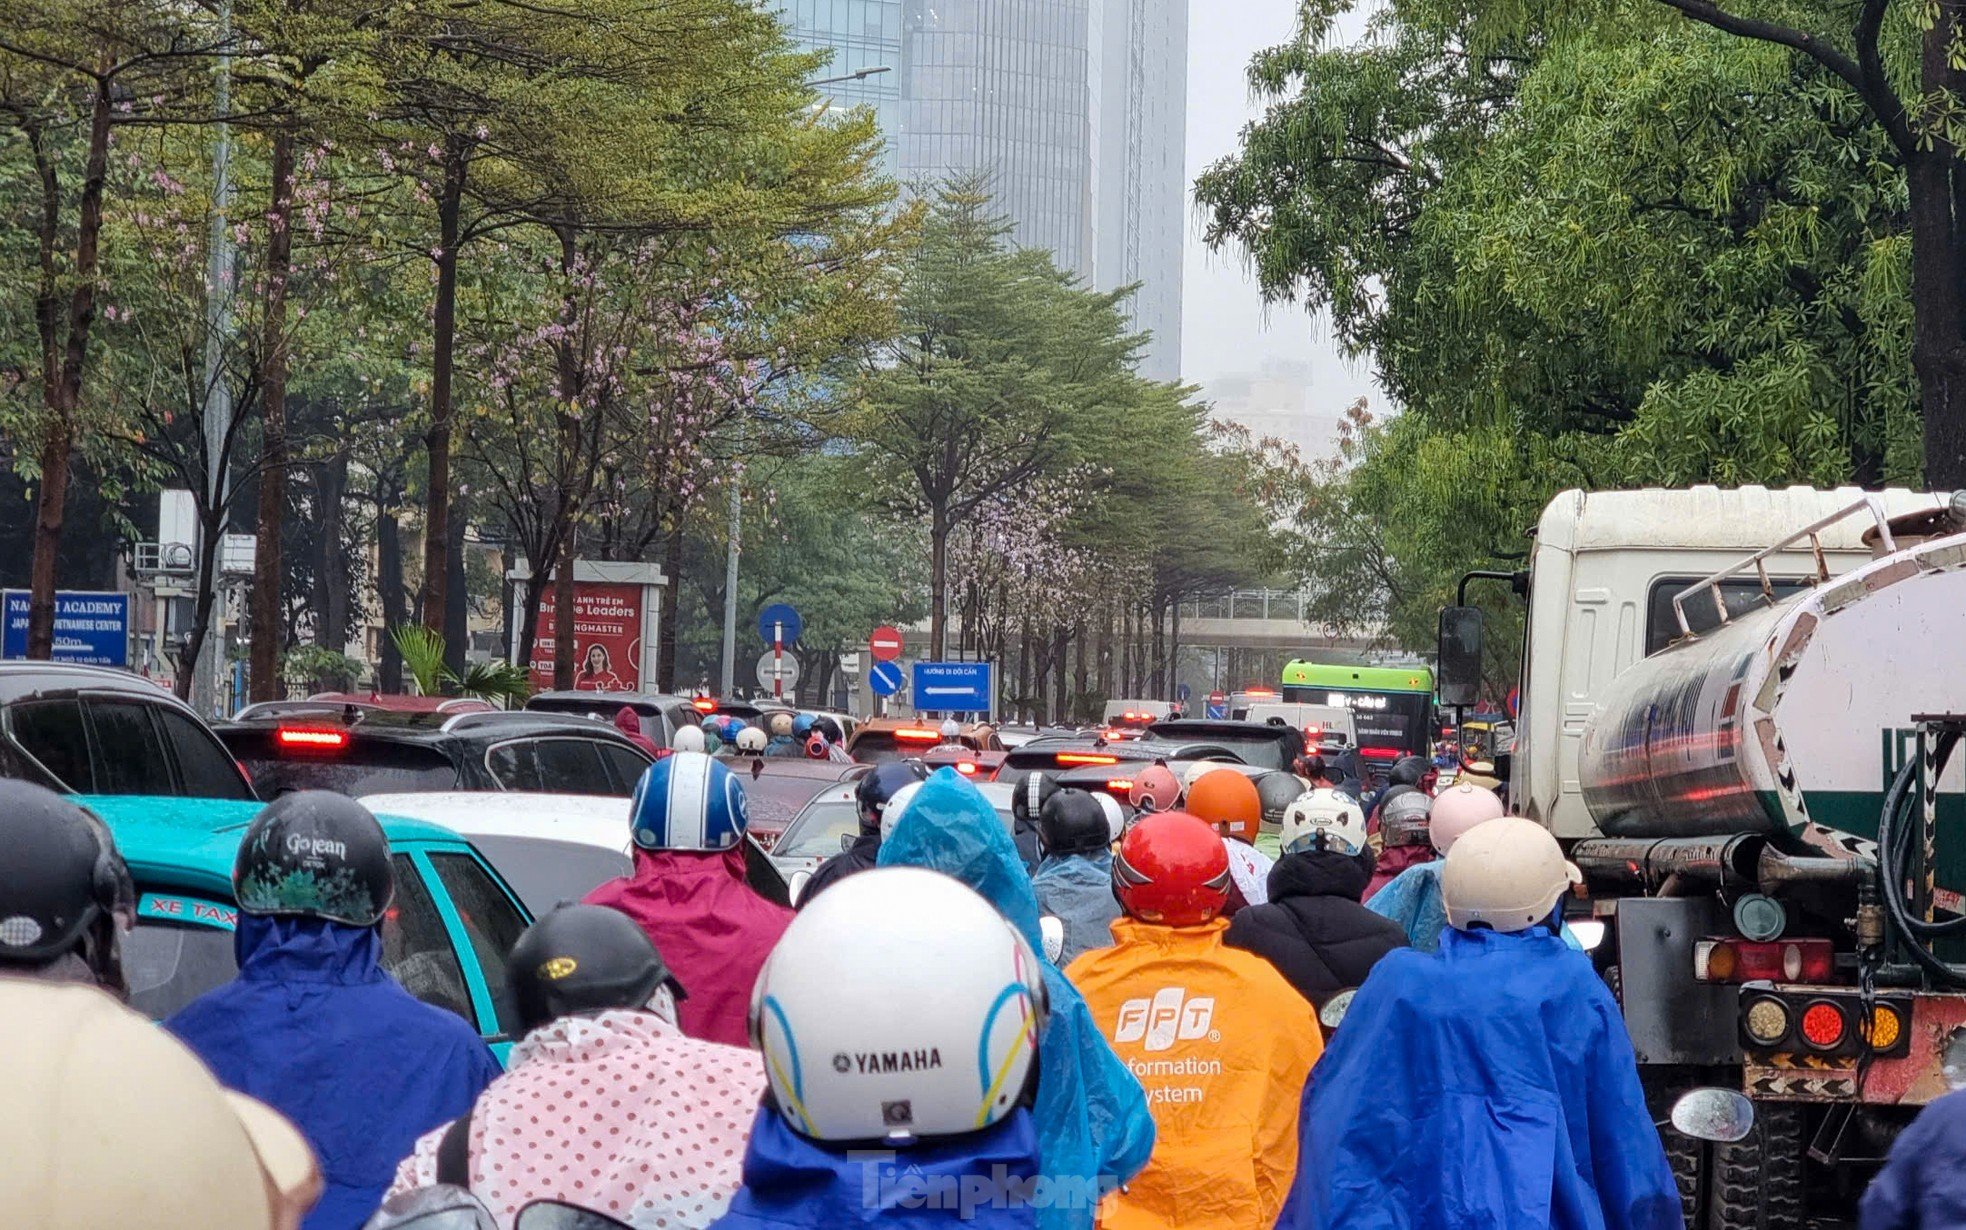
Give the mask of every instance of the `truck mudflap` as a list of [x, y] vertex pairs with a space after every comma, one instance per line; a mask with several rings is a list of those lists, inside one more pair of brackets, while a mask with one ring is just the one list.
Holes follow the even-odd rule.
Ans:
[[1865, 1021], [1862, 999], [1853, 988], [1760, 983], [1742, 987], [1740, 1009], [1744, 1092], [1755, 1100], [1919, 1107], [1966, 1084], [1966, 994], [1890, 991], [1876, 995], [1870, 1021]]

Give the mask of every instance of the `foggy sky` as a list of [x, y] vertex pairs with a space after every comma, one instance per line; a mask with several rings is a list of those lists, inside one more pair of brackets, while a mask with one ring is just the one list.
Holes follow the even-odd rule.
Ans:
[[[1390, 410], [1367, 365], [1342, 359], [1324, 324], [1292, 304], [1266, 308], [1237, 251], [1211, 252], [1201, 239], [1202, 219], [1191, 192], [1194, 178], [1209, 164], [1236, 149], [1239, 131], [1259, 110], [1250, 100], [1245, 71], [1253, 52], [1289, 40], [1297, 0], [1236, 0], [1226, 5], [1190, 0], [1186, 146], [1188, 223], [1184, 254], [1183, 379], [1209, 389], [1236, 378], [1260, 375], [1266, 364], [1308, 364], [1307, 412], [1318, 420], [1334, 417], [1357, 396], [1365, 395], [1378, 415]], [[1343, 25], [1354, 31], [1363, 24], [1354, 13]]]

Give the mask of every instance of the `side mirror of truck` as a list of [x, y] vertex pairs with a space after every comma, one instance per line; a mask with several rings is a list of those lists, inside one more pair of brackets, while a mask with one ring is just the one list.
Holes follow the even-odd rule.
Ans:
[[1438, 624], [1437, 688], [1441, 703], [1448, 706], [1472, 706], [1478, 702], [1480, 689], [1483, 639], [1483, 611], [1477, 607], [1448, 607], [1441, 610]]

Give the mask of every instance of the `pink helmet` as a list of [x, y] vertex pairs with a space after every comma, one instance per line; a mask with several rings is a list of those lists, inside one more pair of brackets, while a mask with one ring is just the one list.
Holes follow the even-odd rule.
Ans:
[[1431, 808], [1430, 836], [1435, 849], [1444, 857], [1460, 836], [1481, 823], [1504, 816], [1507, 810], [1498, 796], [1491, 790], [1471, 784], [1457, 784], [1436, 797]]

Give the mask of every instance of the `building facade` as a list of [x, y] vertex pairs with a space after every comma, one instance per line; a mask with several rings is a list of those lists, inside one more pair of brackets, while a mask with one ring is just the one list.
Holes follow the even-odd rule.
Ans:
[[[779, 0], [781, 11], [801, 45], [834, 51], [821, 89], [836, 104], [874, 106], [888, 142], [887, 169], [906, 186], [921, 189], [953, 174], [983, 173], [1019, 244], [1051, 250], [1058, 265], [1102, 290], [1139, 283], [1132, 305], [1135, 327], [1152, 333], [1142, 371], [1159, 380], [1179, 377], [1184, 183], [1187, 0]], [[832, 81], [875, 66], [892, 70], [857, 81]]]

